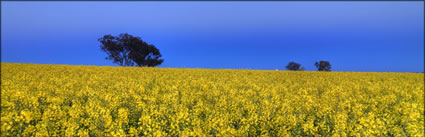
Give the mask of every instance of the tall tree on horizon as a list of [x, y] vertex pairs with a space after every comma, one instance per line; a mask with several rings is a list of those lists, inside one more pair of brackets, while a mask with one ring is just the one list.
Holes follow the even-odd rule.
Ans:
[[146, 43], [139, 37], [135, 37], [127, 33], [123, 33], [116, 37], [111, 35], [105, 35], [97, 40], [103, 45], [100, 46], [101, 50], [107, 53], [108, 57], [105, 58], [112, 61], [113, 59], [113, 63], [119, 64], [121, 66], [133, 66], [135, 65], [140, 67], [145, 66], [152, 67], [160, 65], [164, 60], [159, 58], [162, 56], [159, 51], [154, 45]]

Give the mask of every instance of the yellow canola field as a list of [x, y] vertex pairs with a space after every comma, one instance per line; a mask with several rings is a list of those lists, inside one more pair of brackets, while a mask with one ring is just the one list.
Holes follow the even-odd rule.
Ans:
[[1, 63], [1, 136], [193, 136], [323, 136], [424, 136], [424, 73], [385, 73], [363, 72], [302, 72], [251, 70], [233, 70], [154, 68], [78, 66]]

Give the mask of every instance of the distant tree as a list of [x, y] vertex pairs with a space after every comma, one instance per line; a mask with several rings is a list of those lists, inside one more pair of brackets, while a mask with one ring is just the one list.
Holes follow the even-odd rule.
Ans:
[[321, 61], [319, 62], [315, 62], [315, 64], [314, 64], [318, 69], [318, 71], [331, 71], [331, 64], [327, 61]]
[[305, 70], [303, 66], [300, 71], [304, 71]]
[[130, 58], [135, 62], [137, 66], [146, 66], [151, 67], [156, 66], [161, 64], [164, 60], [159, 58], [162, 56], [159, 51], [155, 46], [151, 44], [147, 44], [147, 43], [142, 41], [140, 46], [134, 46], [131, 50], [130, 54]]
[[112, 62], [118, 64], [121, 66], [148, 66], [150, 67], [160, 65], [164, 60], [159, 58], [162, 56], [159, 51], [154, 45], [146, 43], [139, 37], [135, 37], [126, 33], [118, 35], [120, 36], [105, 35], [97, 40], [103, 45], [100, 46], [102, 51], [106, 52], [109, 56], [105, 58], [114, 61]]
[[300, 68], [301, 65], [297, 63], [293, 62], [289, 62], [287, 66], [286, 67], [287, 70], [297, 71], [301, 69]]

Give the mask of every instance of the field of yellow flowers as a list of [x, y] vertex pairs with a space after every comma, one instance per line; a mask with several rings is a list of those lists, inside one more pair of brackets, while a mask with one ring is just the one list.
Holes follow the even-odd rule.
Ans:
[[363, 72], [302, 72], [251, 70], [149, 68], [52, 65], [1, 63], [1, 136], [424, 136], [424, 73], [385, 73]]

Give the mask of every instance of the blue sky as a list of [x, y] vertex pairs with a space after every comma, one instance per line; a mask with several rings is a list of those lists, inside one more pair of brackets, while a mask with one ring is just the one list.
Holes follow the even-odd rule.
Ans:
[[331, 62], [333, 71], [366, 71], [389, 72], [424, 72], [424, 2], [286, 2], [182, 2], [1, 2], [1, 62], [8, 62], [51, 64], [94, 65], [116, 65], [109, 60], [105, 60], [106, 54], [100, 50], [100, 43], [96, 40], [106, 34], [116, 35], [127, 32], [132, 35], [141, 37], [145, 41], [159, 48], [165, 60], [159, 67], [256, 69], [284, 69], [288, 62], [293, 61], [298, 62], [308, 70], [315, 70], [314, 61], [325, 60]]

